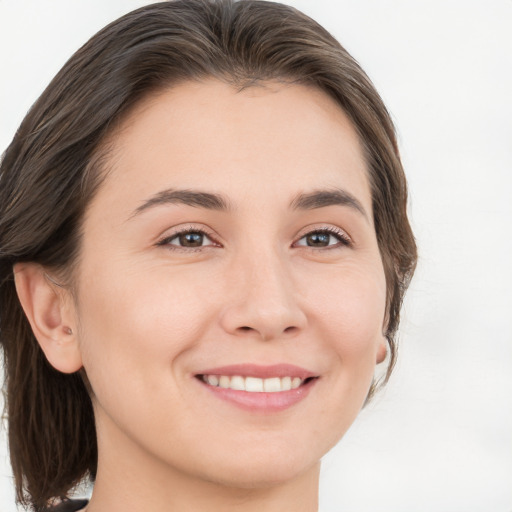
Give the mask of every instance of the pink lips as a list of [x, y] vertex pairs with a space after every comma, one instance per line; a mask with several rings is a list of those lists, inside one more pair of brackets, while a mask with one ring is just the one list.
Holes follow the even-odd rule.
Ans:
[[298, 377], [304, 381], [298, 388], [284, 391], [272, 392], [252, 392], [212, 386], [199, 379], [198, 380], [206, 389], [219, 398], [245, 410], [258, 413], [270, 413], [282, 411], [303, 400], [317, 381], [317, 375], [303, 368], [288, 364], [281, 364], [265, 366], [250, 364], [240, 364], [206, 369], [196, 376], [199, 377], [203, 375], [255, 377], [263, 379], [275, 377]]

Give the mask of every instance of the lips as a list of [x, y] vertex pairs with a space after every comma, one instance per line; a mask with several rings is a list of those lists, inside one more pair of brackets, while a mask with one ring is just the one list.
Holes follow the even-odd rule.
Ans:
[[264, 366], [249, 364], [241, 364], [207, 369], [195, 376], [212, 394], [241, 408], [255, 412], [275, 412], [288, 408], [305, 398], [314, 384], [318, 379], [317, 375], [303, 368], [287, 364]]

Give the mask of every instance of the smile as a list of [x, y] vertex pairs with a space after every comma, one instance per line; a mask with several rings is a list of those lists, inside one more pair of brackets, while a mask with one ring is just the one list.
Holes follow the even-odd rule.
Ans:
[[286, 391], [299, 388], [303, 384], [304, 380], [299, 377], [290, 377], [292, 376], [264, 378], [236, 376], [220, 375], [202, 375], [201, 380], [211, 386], [253, 393], [272, 393]]
[[320, 377], [298, 366], [286, 364], [263, 366], [248, 364], [243, 364], [209, 369], [195, 375], [198, 382], [214, 396], [239, 408], [255, 413], [275, 413], [286, 409], [304, 400]]

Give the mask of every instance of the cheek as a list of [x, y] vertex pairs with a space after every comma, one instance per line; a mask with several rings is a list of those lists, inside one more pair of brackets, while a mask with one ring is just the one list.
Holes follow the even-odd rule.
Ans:
[[349, 420], [347, 426], [363, 405], [374, 376], [378, 350], [381, 344], [385, 342], [383, 335], [384, 325], [386, 293], [385, 277], [379, 259], [374, 264], [365, 266], [348, 265], [335, 269], [331, 269], [329, 279], [322, 279], [321, 286], [313, 287], [308, 301], [315, 309], [312, 318], [316, 318], [317, 339], [320, 340], [319, 351], [330, 355], [329, 380], [335, 393], [332, 398], [331, 409], [326, 411], [326, 421], [329, 421], [329, 415], [333, 415], [331, 419], [340, 420], [340, 416]]
[[318, 280], [318, 284], [310, 289], [307, 300], [314, 312], [313, 316], [329, 333], [334, 347], [344, 354], [357, 356], [366, 352], [380, 341], [383, 329], [385, 311], [386, 289], [384, 274], [380, 265], [369, 266], [365, 268], [348, 265], [342, 268], [330, 269], [328, 273]]
[[[81, 339], [84, 365], [92, 385], [119, 379], [129, 387], [139, 381], [155, 387], [159, 377], [172, 371], [174, 363], [193, 346], [195, 340], [199, 339], [210, 318], [207, 297], [207, 290], [175, 278], [166, 280], [162, 275], [143, 270], [132, 273], [128, 270], [117, 275], [105, 269], [100, 273], [96, 273], [94, 279], [84, 280], [79, 297], [79, 311]], [[127, 374], [133, 378], [126, 379]]]
[[385, 309], [385, 279], [379, 265], [364, 267], [346, 265], [342, 267], [329, 269], [329, 276], [318, 276], [317, 285], [309, 287], [309, 292], [303, 299], [311, 305], [310, 316], [318, 344], [317, 349], [319, 354], [327, 355], [328, 362], [322, 383], [325, 387], [326, 401], [319, 405], [317, 424], [322, 425], [321, 448], [327, 450], [337, 443], [356, 418], [365, 401], [374, 376], [378, 346], [384, 340], [382, 335]]

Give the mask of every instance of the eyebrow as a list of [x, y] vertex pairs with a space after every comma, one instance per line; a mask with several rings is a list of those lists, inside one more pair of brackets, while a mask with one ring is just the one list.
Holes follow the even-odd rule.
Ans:
[[[219, 194], [189, 189], [168, 189], [159, 192], [142, 203], [133, 213], [130, 218], [134, 217], [147, 210], [159, 205], [178, 204], [218, 211], [227, 211], [231, 209], [228, 200]], [[296, 196], [290, 203], [290, 207], [295, 210], [311, 210], [336, 205], [343, 206], [347, 206], [362, 214], [368, 221], [368, 216], [362, 204], [351, 194], [344, 189], [334, 189], [318, 190], [308, 193], [303, 193]]]
[[133, 213], [130, 218], [135, 216], [155, 206], [171, 204], [179, 204], [212, 210], [223, 211], [230, 210], [228, 202], [224, 197], [218, 194], [186, 189], [177, 190], [173, 189], [168, 189], [159, 192], [142, 203]]
[[334, 188], [336, 189], [318, 190], [304, 194], [300, 194], [293, 199], [291, 206], [293, 209], [308, 210], [326, 207], [334, 205], [347, 206], [355, 210], [369, 220], [368, 214], [359, 200], [346, 190]]

